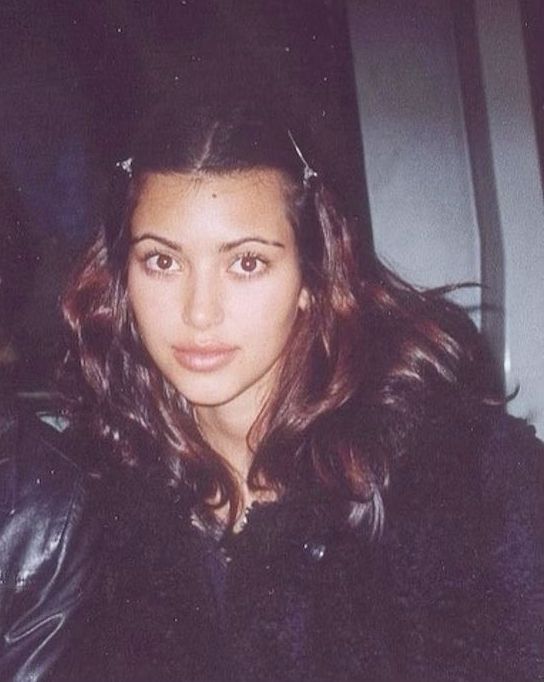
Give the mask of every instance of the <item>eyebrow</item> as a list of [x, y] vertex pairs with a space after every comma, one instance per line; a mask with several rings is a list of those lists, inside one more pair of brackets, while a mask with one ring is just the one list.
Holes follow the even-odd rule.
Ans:
[[182, 250], [181, 244], [163, 237], [149, 233], [145, 233], [137, 237], [132, 238], [130, 242], [131, 245], [135, 245], [143, 241], [147, 240], [151, 240], [156, 241], [162, 244], [175, 251], [181, 252]]
[[[248, 242], [255, 242], [279, 248], [285, 248], [285, 244], [277, 241], [269, 240], [256, 236], [249, 236], [221, 244], [218, 251], [222, 253], [228, 252]], [[137, 244], [145, 240], [153, 240], [158, 242], [177, 252], [181, 252], [182, 248], [181, 244], [161, 236], [150, 233], [145, 233], [137, 237], [131, 239], [131, 245]]]
[[219, 251], [222, 252], [228, 252], [240, 246], [245, 243], [250, 242], [255, 242], [263, 244], [280, 248], [285, 248], [284, 244], [280, 242], [271, 240], [267, 240], [263, 238], [256, 236], [249, 236], [240, 239], [224, 243], [220, 246]]

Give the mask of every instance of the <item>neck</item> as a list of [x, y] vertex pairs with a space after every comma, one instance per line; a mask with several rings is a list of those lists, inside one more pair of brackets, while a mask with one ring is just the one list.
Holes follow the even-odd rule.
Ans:
[[244, 413], [239, 410], [233, 411], [226, 406], [218, 407], [199, 407], [195, 409], [199, 427], [205, 439], [217, 452], [221, 454], [239, 477], [242, 483], [246, 481], [253, 456], [247, 441], [249, 432], [257, 415], [250, 412]]
[[[196, 414], [200, 430], [207, 441], [217, 452], [221, 454], [230, 466], [237, 480], [241, 504], [239, 511], [239, 517], [234, 528], [237, 532], [244, 526], [244, 515], [243, 510], [250, 506], [255, 500], [271, 500], [276, 498], [271, 492], [256, 492], [249, 489], [247, 481], [254, 454], [248, 444], [248, 435], [256, 417], [250, 413], [240, 413], [232, 414], [228, 409], [206, 408], [201, 407], [196, 410]], [[228, 505], [216, 511], [217, 518], [226, 520], [228, 513]], [[247, 416], [251, 414], [251, 419]]]
[[[265, 404], [275, 372], [275, 367], [261, 382], [250, 391], [245, 391], [234, 399], [220, 405], [208, 406], [194, 405], [195, 416], [202, 434], [211, 447], [225, 459], [237, 478], [243, 506], [247, 506], [257, 499], [263, 500], [274, 499], [275, 495], [270, 491], [250, 491], [247, 484], [248, 474], [253, 461], [255, 447], [258, 443], [261, 434], [255, 432], [255, 439], [248, 443], [248, 437]], [[227, 510], [218, 510], [218, 516], [224, 515]]]

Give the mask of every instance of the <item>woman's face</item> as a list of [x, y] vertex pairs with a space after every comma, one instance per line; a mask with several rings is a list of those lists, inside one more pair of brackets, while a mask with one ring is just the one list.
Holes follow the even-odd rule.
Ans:
[[211, 407], [229, 405], [258, 409], [274, 384], [282, 355], [300, 309], [305, 307], [307, 296], [302, 285], [293, 229], [288, 219], [281, 175], [271, 169], [220, 175], [153, 174], [146, 179], [132, 218], [132, 240], [128, 268], [128, 293], [142, 341], [162, 374], [194, 405]]

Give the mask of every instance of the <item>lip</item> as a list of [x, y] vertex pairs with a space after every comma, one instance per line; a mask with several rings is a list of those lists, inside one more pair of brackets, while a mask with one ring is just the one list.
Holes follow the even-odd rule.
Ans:
[[220, 344], [180, 346], [173, 347], [173, 353], [176, 360], [182, 367], [190, 371], [199, 372], [210, 372], [221, 368], [231, 361], [237, 349], [237, 347]]

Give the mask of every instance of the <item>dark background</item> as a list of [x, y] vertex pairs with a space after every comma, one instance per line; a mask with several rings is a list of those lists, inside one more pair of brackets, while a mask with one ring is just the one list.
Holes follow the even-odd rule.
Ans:
[[3, 380], [26, 392], [47, 389], [63, 349], [57, 302], [66, 274], [97, 224], [101, 198], [110, 171], [116, 161], [125, 158], [131, 130], [144, 108], [167, 90], [224, 87], [264, 88], [283, 98], [310, 127], [331, 162], [331, 176], [344, 191], [351, 214], [361, 218], [361, 229], [368, 229], [360, 138], [344, 2], [325, 0], [155, 0], [143, 3], [132, 0], [98, 0], [91, 2], [4, 0], [0, 8], [0, 178], [2, 194], [0, 220], [3, 246], [4, 300], [0, 309], [4, 350]]

